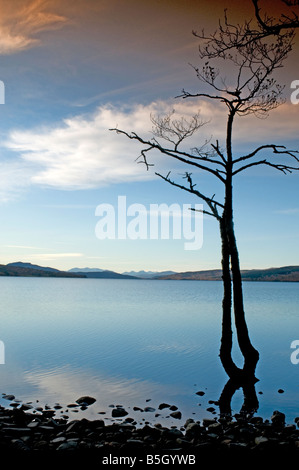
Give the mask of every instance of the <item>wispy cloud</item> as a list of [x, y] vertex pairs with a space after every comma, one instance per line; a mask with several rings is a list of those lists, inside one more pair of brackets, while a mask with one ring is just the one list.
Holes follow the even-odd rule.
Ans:
[[67, 18], [48, 10], [52, 3], [48, 0], [16, 0], [9, 2], [2, 0], [0, 2], [1, 13], [0, 26], [0, 54], [5, 55], [19, 52], [37, 45], [40, 43], [40, 39], [35, 36], [40, 32], [52, 29], [57, 29], [67, 22]]
[[38, 254], [32, 255], [31, 254], [30, 259], [47, 260], [51, 260], [63, 258], [78, 258], [83, 256], [83, 254], [81, 253], [49, 253], [45, 254]]
[[22, 249], [35, 250], [40, 250], [41, 248], [39, 247], [23, 245], [4, 245], [4, 248]]
[[286, 209], [276, 210], [275, 213], [285, 215], [295, 215], [299, 214], [299, 208], [288, 208]]
[[[209, 139], [219, 139], [220, 145], [225, 143], [226, 112], [222, 107], [216, 108], [209, 103], [203, 103], [187, 101], [177, 102], [163, 100], [143, 105], [137, 104], [129, 106], [116, 107], [111, 105], [100, 106], [93, 114], [73, 116], [53, 126], [46, 126], [29, 130], [15, 130], [10, 133], [4, 146], [17, 156], [5, 164], [1, 173], [3, 181], [0, 192], [2, 199], [9, 198], [32, 185], [36, 185], [63, 190], [78, 190], [91, 189], [115, 184], [149, 180], [155, 178], [154, 170], [146, 171], [145, 165], [136, 164], [136, 157], [140, 156], [141, 145], [109, 130], [116, 127], [129, 132], [133, 131], [147, 139], [151, 139], [152, 123], [149, 116], [168, 113], [175, 107], [177, 115], [192, 116], [200, 110], [204, 121], [211, 121], [181, 147], [187, 151]], [[236, 141], [240, 147], [247, 143], [246, 150], [252, 150], [251, 146], [255, 146], [255, 142], [250, 143], [254, 135], [258, 142], [261, 137], [263, 142], [280, 144], [281, 139], [290, 139], [296, 135], [293, 107], [286, 105], [281, 109], [284, 125], [280, 133], [276, 126], [280, 115], [275, 115], [271, 123], [261, 126], [261, 136], [256, 129], [257, 122], [248, 121], [248, 126], [241, 125], [241, 118]], [[153, 155], [150, 160], [161, 173], [178, 168], [170, 158]]]

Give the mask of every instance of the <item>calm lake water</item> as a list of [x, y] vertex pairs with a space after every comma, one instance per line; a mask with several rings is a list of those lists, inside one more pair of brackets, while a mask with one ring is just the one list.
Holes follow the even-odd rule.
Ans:
[[[227, 379], [218, 357], [220, 343], [222, 282], [196, 281], [152, 281], [36, 278], [0, 278], [0, 296], [1, 316], [0, 339], [5, 345], [5, 364], [0, 365], [0, 393], [14, 394], [17, 399], [39, 406], [60, 404], [64, 407], [56, 412], [66, 414], [72, 419], [80, 417], [99, 418], [99, 412], [105, 412], [101, 418], [111, 419], [111, 405], [123, 405], [132, 417], [142, 424], [145, 420], [170, 425], [169, 410], [162, 410], [160, 417], [154, 417], [161, 402], [177, 406], [183, 415], [182, 424], [188, 418], [200, 419], [214, 416], [207, 408], [213, 406], [207, 401], [218, 400]], [[256, 414], [269, 419], [275, 409], [285, 412], [288, 422], [293, 422], [294, 417], [299, 415], [299, 366], [291, 363], [291, 342], [299, 338], [299, 283], [244, 283], [247, 320], [252, 341], [261, 356], [257, 369], [259, 381], [255, 386], [260, 406]], [[91, 395], [98, 400], [85, 411], [75, 412], [72, 407], [66, 412], [66, 406], [83, 395]], [[239, 412], [243, 399], [242, 390], [237, 390], [232, 401], [233, 412]], [[134, 406], [156, 408], [156, 412], [132, 411]], [[238, 364], [242, 365], [237, 349], [234, 356]], [[1, 397], [0, 403], [8, 407], [10, 402]], [[201, 389], [206, 394], [200, 397], [195, 393]], [[284, 393], [278, 393], [278, 389], [283, 389]]]

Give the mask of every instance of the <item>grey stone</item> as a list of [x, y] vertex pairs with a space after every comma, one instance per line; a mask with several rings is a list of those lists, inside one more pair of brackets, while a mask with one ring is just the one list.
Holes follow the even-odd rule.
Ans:
[[175, 411], [171, 413], [170, 412], [170, 416], [175, 419], [181, 419], [182, 415], [180, 411]]
[[66, 441], [66, 437], [62, 436], [61, 437], [53, 438], [55, 439], [51, 440], [51, 443], [56, 444], [60, 444]]
[[263, 436], [259, 436], [255, 438], [255, 444], [258, 445], [264, 444], [268, 442], [268, 438], [267, 438]]
[[88, 406], [96, 402], [96, 399], [92, 397], [88, 396], [83, 396], [76, 400], [76, 401], [79, 405]]
[[112, 410], [112, 417], [122, 417], [128, 415], [128, 412], [123, 408], [115, 408], [113, 409]]
[[57, 450], [60, 451], [64, 450], [63, 451], [67, 450], [67, 451], [75, 449], [78, 445], [78, 442], [76, 441], [66, 441], [68, 442], [64, 442], [57, 447]]

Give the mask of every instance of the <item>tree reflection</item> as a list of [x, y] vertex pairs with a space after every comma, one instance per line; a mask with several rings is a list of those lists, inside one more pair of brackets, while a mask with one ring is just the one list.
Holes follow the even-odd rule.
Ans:
[[238, 389], [242, 388], [243, 392], [244, 401], [240, 411], [240, 417], [249, 420], [259, 408], [259, 404], [255, 388], [255, 382], [251, 381], [240, 383], [235, 382], [230, 378], [223, 388], [218, 404], [219, 404], [220, 418], [228, 418], [232, 417], [231, 401], [235, 393]]

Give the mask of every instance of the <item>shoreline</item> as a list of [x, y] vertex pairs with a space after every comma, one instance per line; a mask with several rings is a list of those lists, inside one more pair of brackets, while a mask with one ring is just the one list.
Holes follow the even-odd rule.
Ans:
[[[232, 416], [208, 418], [200, 420], [189, 419], [182, 425], [166, 427], [161, 424], [145, 424], [140, 428], [120, 404], [113, 410], [117, 422], [106, 424], [103, 419], [89, 420], [85, 418], [73, 419], [55, 416], [56, 409], [42, 409], [39, 414], [34, 414], [27, 405], [20, 403], [12, 409], [0, 406], [0, 451], [11, 456], [45, 454], [54, 456], [83, 454], [101, 457], [125, 455], [184, 455], [213, 456], [224, 454], [259, 455], [263, 451], [271, 454], [295, 452], [299, 456], [299, 417], [295, 417], [293, 424], [286, 424], [284, 414], [275, 410], [269, 421], [258, 416], [249, 417], [239, 414]], [[92, 397], [82, 397], [80, 405], [87, 407], [94, 402]], [[121, 462], [107, 462], [114, 465]]]

